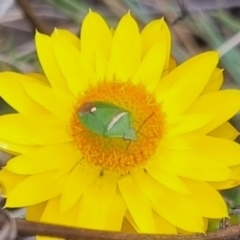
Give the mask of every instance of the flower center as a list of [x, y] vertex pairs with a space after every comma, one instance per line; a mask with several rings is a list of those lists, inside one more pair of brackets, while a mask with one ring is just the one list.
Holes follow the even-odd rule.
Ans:
[[[164, 131], [164, 125], [165, 117], [160, 105], [156, 102], [153, 94], [148, 93], [144, 85], [135, 85], [129, 82], [121, 82], [115, 81], [109, 82], [103, 81], [94, 87], [90, 87], [85, 93], [85, 95], [79, 98], [72, 118], [71, 129], [74, 140], [77, 147], [81, 152], [84, 158], [90, 163], [100, 167], [105, 170], [118, 173], [123, 175], [133, 171], [145, 165], [155, 154]], [[92, 114], [98, 109], [94, 106], [102, 102], [106, 106], [112, 105], [121, 112], [116, 112], [115, 118], [110, 118], [110, 127], [113, 128], [116, 123], [121, 126], [120, 121], [123, 117], [127, 117], [126, 112], [129, 113], [129, 126], [124, 125], [123, 134], [118, 134], [118, 136], [112, 135], [105, 130], [104, 134], [98, 132], [99, 128], [94, 125], [87, 125], [79, 119], [79, 113]], [[133, 131], [135, 137], [124, 137], [125, 128], [129, 131]], [[101, 118], [101, 114], [97, 119]]]

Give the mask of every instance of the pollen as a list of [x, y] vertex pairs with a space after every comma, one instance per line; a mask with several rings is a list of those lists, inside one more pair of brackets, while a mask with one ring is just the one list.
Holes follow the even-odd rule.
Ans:
[[[113, 82], [102, 81], [97, 86], [91, 87], [85, 92], [84, 96], [79, 96], [72, 119], [71, 124], [71, 132], [76, 146], [80, 151], [83, 156], [83, 159], [89, 163], [99, 167], [104, 170], [124, 175], [134, 171], [142, 167], [151, 160], [156, 152], [160, 142], [164, 133], [164, 129], [165, 115], [162, 111], [160, 104], [156, 102], [154, 95], [150, 93], [146, 90], [145, 86], [140, 84], [136, 85], [130, 82], [126, 82], [112, 81]], [[122, 108], [130, 112], [132, 117], [132, 126], [136, 133], [137, 137], [136, 141], [132, 141], [121, 138], [116, 138], [104, 137], [91, 131], [81, 124], [78, 118], [79, 107], [88, 102], [104, 102], [113, 104]]]

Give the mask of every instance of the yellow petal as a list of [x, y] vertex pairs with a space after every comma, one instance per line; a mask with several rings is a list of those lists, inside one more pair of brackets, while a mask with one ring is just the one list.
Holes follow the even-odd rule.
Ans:
[[37, 53], [40, 62], [45, 74], [53, 88], [67, 94], [71, 94], [70, 93], [68, 89], [67, 83], [59, 68], [59, 67], [56, 61], [56, 58], [53, 52], [52, 39], [46, 35], [36, 32], [35, 41]]
[[[175, 57], [170, 56], [169, 63], [168, 62], [168, 67], [164, 69], [164, 70], [161, 77], [162, 78], [177, 67], [177, 63], [175, 59], [173, 58]], [[179, 79], [172, 79], [172, 84], [178, 80]]]
[[222, 124], [218, 127], [209, 133], [208, 135], [215, 137], [221, 138], [225, 138], [233, 141], [234, 140], [238, 137], [240, 133], [237, 130], [237, 129], [228, 122], [226, 122]]
[[38, 80], [43, 83], [48, 84], [46, 85], [50, 86], [50, 84], [48, 80], [45, 75], [39, 73], [35, 73], [34, 72], [30, 73], [26, 73], [25, 75], [30, 77], [33, 78], [37, 79]]
[[[168, 27], [163, 18], [162, 19], [154, 20], [145, 26], [141, 33], [142, 51], [142, 56], [146, 56], [145, 55], [154, 44], [158, 42], [163, 42], [165, 50], [163, 48], [163, 51], [167, 53], [165, 61], [165, 70], [169, 70], [169, 63], [171, 47], [171, 35]], [[164, 44], [167, 43], [167, 45]]]
[[77, 48], [80, 49], [80, 40], [76, 35], [69, 31], [64, 29], [56, 29], [56, 27], [54, 31], [51, 36], [51, 37], [54, 41], [60, 39], [65, 41], [70, 42]]
[[[176, 68], [163, 78], [160, 83], [156, 91], [156, 97], [158, 101], [162, 103], [163, 109], [167, 114], [168, 116], [182, 114], [191, 106], [201, 93], [205, 87], [208, 81], [218, 62], [219, 58], [217, 52], [207, 52], [193, 57]], [[167, 91], [161, 94], [161, 83], [171, 81], [176, 78], [179, 80]], [[191, 91], [186, 91], [187, 89], [191, 89]]]
[[188, 110], [185, 114], [196, 114], [194, 113], [201, 114], [213, 114], [214, 116], [213, 120], [208, 124], [204, 127], [198, 130], [197, 133], [204, 134], [208, 133], [227, 121], [232, 117], [239, 111], [240, 107], [240, 91], [236, 90], [222, 90], [224, 91], [215, 92], [207, 94], [205, 94], [199, 97], [195, 102]]
[[64, 213], [61, 213], [60, 210], [59, 206], [60, 202], [60, 196], [59, 196], [52, 199], [48, 200], [45, 208], [41, 217], [40, 221], [46, 223], [61, 225], [68, 226], [76, 227], [78, 213], [79, 209], [79, 205], [78, 203], [75, 205], [68, 211]]
[[[125, 216], [123, 220], [122, 225], [121, 232], [126, 233], [137, 233], [137, 232], [126, 216]], [[130, 216], [130, 213], [129, 214]]]
[[139, 233], [141, 232], [137, 226], [131, 215], [129, 211], [127, 210], [125, 214], [125, 218], [127, 223], [126, 226], [122, 226], [125, 227], [127, 227], [126, 231], [128, 232]]
[[192, 148], [189, 143], [189, 141], [192, 141], [188, 138], [187, 140], [185, 136], [184, 138], [183, 135], [179, 135], [177, 136], [165, 136], [162, 138], [162, 142], [161, 144], [163, 148], [177, 150], [183, 150], [190, 149]]
[[209, 222], [207, 218], [203, 218], [205, 229], [204, 227], [205, 232], [206, 232], [208, 228], [208, 224]]
[[59, 169], [63, 165], [65, 161], [71, 161], [68, 159], [72, 158], [80, 160], [80, 156], [79, 152], [74, 149], [72, 143], [67, 143], [63, 144], [51, 145], [44, 146], [35, 150], [29, 152], [25, 154], [12, 158], [7, 164], [6, 169], [14, 173], [26, 175], [30, 174], [34, 174]]
[[[167, 55], [165, 63], [164, 71], [168, 71], [170, 72], [172, 68], [173, 68], [175, 64], [171, 62], [170, 63], [171, 53], [171, 33], [169, 28], [164, 19], [161, 31], [161, 39], [165, 39], [165, 40], [167, 43]], [[169, 65], [172, 64], [171, 66]]]
[[[175, 151], [169, 151], [170, 156], [172, 153], [173, 155], [178, 154], [182, 157], [182, 154], [187, 154], [190, 158], [192, 155], [196, 162], [198, 158], [200, 162], [204, 159], [212, 163], [214, 162], [222, 165], [223, 166], [232, 166], [240, 164], [240, 145], [237, 143], [227, 139], [221, 138], [217, 138], [209, 136], [201, 136], [193, 134], [188, 134], [190, 135], [183, 137], [182, 135], [182, 141], [187, 145], [180, 148], [171, 145], [174, 138], [170, 138], [167, 142], [166, 139], [164, 147], [170, 150], [172, 149]], [[160, 148], [159, 152], [159, 156], [161, 159], [161, 153], [163, 154], [164, 150]]]
[[80, 208], [78, 220], [78, 225], [79, 227], [95, 229], [99, 229], [99, 230], [103, 229], [107, 222], [109, 210], [110, 206], [112, 205], [117, 192], [117, 178], [112, 175], [105, 174], [97, 180], [87, 189], [82, 198], [80, 204]]
[[177, 67], [177, 63], [174, 57], [170, 57], [169, 61], [169, 65], [168, 72], [170, 72]]
[[137, 68], [140, 62], [141, 56], [141, 49], [140, 36], [138, 26], [136, 22], [128, 12], [121, 19], [118, 25], [114, 34], [113, 39], [112, 47], [110, 56], [109, 71], [107, 77], [109, 81], [114, 77], [117, 79], [125, 81], [130, 77]]
[[26, 178], [20, 182], [8, 193], [7, 198], [6, 207], [23, 207], [32, 205], [37, 204], [50, 199], [57, 196], [61, 194], [64, 184], [68, 177], [67, 175], [56, 181], [54, 181], [54, 175], [57, 171], [50, 171], [48, 172], [32, 175]]
[[154, 211], [153, 212], [156, 228], [156, 233], [159, 234], [177, 234], [177, 230], [176, 227], [169, 223], [158, 214]]
[[12, 114], [7, 114], [9, 115], [4, 115], [0, 117], [0, 133], [1, 139], [11, 142], [15, 144], [26, 145], [36, 145], [55, 144], [68, 142], [72, 141], [72, 138], [68, 131], [66, 124], [62, 122], [57, 118], [51, 115], [34, 115]]
[[[24, 88], [25, 92], [35, 101], [45, 109], [45, 113], [47, 112], [46, 109], [47, 110], [60, 118], [64, 120], [69, 120], [71, 113], [72, 115], [73, 107], [73, 99], [69, 96], [67, 96], [56, 90], [55, 91], [49, 87], [49, 86], [42, 82], [33, 78], [12, 72], [12, 73], [7, 74], [6, 78], [8, 76], [15, 80], [13, 80], [13, 84], [21, 84]], [[27, 113], [32, 114], [32, 111]]]
[[[178, 234], [186, 236], [187, 235], [191, 235], [194, 233], [181, 229], [182, 228], [177, 228], [177, 232]], [[203, 231], [206, 232], [206, 230]], [[204, 222], [204, 219], [203, 220]]]
[[73, 94], [78, 98], [79, 94], [83, 94], [88, 88], [90, 84], [90, 83], [95, 84], [97, 80], [96, 74], [93, 69], [88, 63], [84, 57], [76, 47], [75, 47], [71, 44], [67, 42], [61, 41], [55, 41], [54, 44], [54, 53], [58, 63], [65, 78], [67, 82], [69, 88]]
[[161, 42], [155, 43], [146, 54], [143, 59], [138, 69], [133, 78], [134, 83], [135, 82], [142, 82], [147, 88], [150, 92], [154, 91], [159, 82], [161, 76], [163, 71], [167, 56], [167, 45], [165, 41]]
[[232, 166], [231, 168], [239, 177], [240, 175], [240, 164], [234, 166]]
[[0, 96], [10, 105], [17, 111], [21, 113], [30, 113], [32, 114], [47, 113], [46, 109], [33, 100], [26, 92], [24, 88], [20, 82], [16, 81], [15, 77], [17, 74], [10, 72], [4, 72], [0, 74]]
[[[62, 176], [68, 173], [69, 172], [71, 172], [74, 167], [75, 167], [78, 162], [81, 162], [82, 156], [80, 151], [78, 150], [80, 149], [74, 148], [73, 150], [73, 148], [70, 150], [71, 152], [70, 156], [73, 156], [71, 157], [69, 157], [67, 161], [64, 161], [62, 165], [58, 170], [55, 176], [56, 180], [57, 179]], [[73, 147], [75, 147], [74, 144]]]
[[[230, 169], [215, 162], [200, 159], [200, 157], [195, 157], [195, 154], [185, 154], [181, 153], [180, 155], [179, 153], [179, 162], [176, 158], [175, 160], [177, 161], [173, 161], [173, 163], [169, 163], [169, 168], [171, 168], [173, 174], [174, 173], [180, 176], [198, 180], [209, 181], [223, 181], [233, 177], [233, 173]], [[193, 158], [194, 160], [195, 161], [201, 161], [196, 164], [195, 162], [193, 164]], [[214, 175], [211, 171], [215, 171]], [[184, 161], [181, 164], [180, 161]]]
[[208, 181], [224, 181], [229, 179], [233, 177], [233, 172], [225, 165], [211, 159], [211, 156], [208, 156], [208, 152], [206, 151], [201, 152], [201, 148], [199, 148], [199, 151], [194, 149], [184, 150], [174, 150], [168, 149], [163, 153], [164, 150], [160, 150], [158, 159], [157, 163], [159, 164], [159, 168], [164, 167], [168, 171], [179, 176], [197, 180]]
[[210, 122], [211, 122], [214, 117], [214, 115], [213, 114], [203, 115], [199, 114], [196, 114], [192, 115], [182, 115], [181, 117], [173, 118], [170, 117], [167, 121], [171, 124], [171, 123], [175, 125], [171, 126], [168, 126], [168, 130], [167, 134], [168, 136], [172, 136], [181, 134], [189, 132], [194, 131], [206, 125]]
[[141, 232], [148, 233], [153, 233], [156, 231], [154, 221], [153, 214], [150, 202], [146, 195], [140, 190], [138, 186], [133, 180], [130, 176], [125, 176], [120, 180], [118, 185], [119, 187], [120, 192], [127, 206], [130, 213], [134, 220], [134, 221]]
[[37, 235], [36, 238], [36, 240], [65, 240], [61, 238], [57, 238], [51, 237], [41, 236]]
[[221, 88], [224, 78], [223, 75], [223, 69], [216, 68], [212, 74], [211, 78], [210, 79], [202, 93], [203, 94], [204, 94], [217, 91]]
[[60, 210], [61, 212], [65, 212], [71, 208], [81, 197], [88, 187], [92, 185], [94, 181], [98, 178], [100, 173], [99, 169], [96, 169], [91, 166], [85, 166], [83, 165], [79, 162], [74, 168], [70, 174], [70, 176], [65, 186], [61, 197], [60, 206]]
[[240, 163], [240, 145], [237, 143], [227, 139], [211, 137], [212, 136], [204, 136], [200, 137], [196, 137], [193, 142], [193, 146], [196, 151], [200, 155], [206, 159], [210, 158], [215, 161], [226, 166], [230, 166], [239, 165]]
[[48, 202], [41, 202], [41, 203], [31, 206], [30, 205], [27, 209], [26, 218], [26, 220], [30, 221], [39, 222], [40, 219], [47, 203]]
[[105, 77], [107, 70], [108, 64], [108, 60], [105, 59], [103, 55], [102, 55], [98, 52], [96, 52], [96, 73], [99, 80], [104, 80], [105, 78]]
[[[203, 219], [196, 213], [188, 211], [189, 205], [192, 203], [186, 199], [182, 199], [178, 197], [173, 198], [173, 196], [166, 193], [164, 194], [163, 194], [161, 198], [156, 196], [154, 200], [153, 198], [153, 207], [156, 212], [172, 225], [179, 227], [190, 232], [197, 232], [201, 233], [204, 232], [204, 226]], [[178, 202], [178, 207], [174, 206], [176, 205], [176, 199]]]
[[9, 153], [13, 155], [23, 154], [31, 150], [37, 148], [33, 146], [30, 147], [30, 146], [16, 144], [0, 139], [0, 149], [4, 151], [5, 152]]
[[2, 192], [0, 193], [4, 196], [8, 195], [11, 190], [15, 187], [15, 185], [24, 180], [27, 176], [21, 175], [16, 174], [12, 173], [5, 169], [2, 169], [0, 172], [0, 184], [2, 189], [1, 190]]
[[197, 206], [189, 199], [187, 195], [180, 194], [167, 188], [162, 185], [158, 183], [147, 174], [146, 174], [144, 178], [137, 184], [142, 186], [144, 188], [147, 194], [151, 200], [153, 209], [166, 221], [175, 226], [181, 228], [190, 232], [204, 232], [204, 223], [201, 214], [201, 209], [197, 208]]
[[173, 190], [177, 192], [185, 194], [189, 194], [190, 192], [188, 188], [181, 179], [181, 178], [174, 174], [170, 173], [165, 169], [161, 166], [153, 159], [153, 162], [148, 164], [145, 168], [149, 174], [151, 176], [160, 183]]
[[142, 51], [142, 56], [144, 56], [155, 43], [161, 41], [162, 38], [161, 31], [162, 30], [164, 21], [163, 18], [161, 19], [153, 20], [145, 26], [141, 32]]
[[214, 188], [218, 190], [222, 190], [231, 188], [235, 187], [239, 185], [240, 181], [239, 179], [231, 179], [226, 181], [220, 182], [209, 182], [210, 185], [214, 187]]
[[40, 104], [51, 113], [64, 121], [69, 121], [73, 111], [73, 104], [74, 100], [71, 98], [65, 95], [61, 94], [62, 93], [55, 90], [52, 90], [46, 87], [33, 84], [29, 84], [25, 82], [21, 84], [23, 84], [26, 91], [34, 100]]
[[81, 51], [83, 54], [89, 61], [92, 67], [95, 67], [95, 63], [96, 53], [97, 52], [105, 58], [106, 60], [109, 59], [110, 51], [111, 50], [112, 36], [111, 32], [107, 24], [103, 18], [98, 14], [94, 12], [90, 11], [84, 19], [82, 24], [81, 31]]
[[201, 210], [202, 216], [209, 218], [224, 218], [228, 216], [228, 210], [226, 204], [218, 191], [217, 191], [209, 184], [205, 182], [188, 179], [183, 179], [183, 180], [187, 186], [188, 186], [192, 193], [189, 197], [192, 199]]
[[118, 190], [117, 192], [114, 199], [112, 204], [109, 209], [109, 212], [105, 227], [104, 229], [105, 229], [109, 231], [120, 231], [124, 220], [123, 219], [127, 209], [127, 207], [122, 197], [119, 192]]

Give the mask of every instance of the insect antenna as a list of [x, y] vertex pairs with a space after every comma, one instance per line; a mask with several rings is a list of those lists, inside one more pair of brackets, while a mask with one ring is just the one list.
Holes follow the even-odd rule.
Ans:
[[140, 146], [136, 143], [137, 148], [138, 147], [141, 154], [144, 159], [144, 155]]
[[150, 116], [146, 118], [140, 126], [138, 130], [137, 131], [138, 134], [141, 129], [147, 122], [155, 113], [153, 111], [153, 113], [149, 115]]

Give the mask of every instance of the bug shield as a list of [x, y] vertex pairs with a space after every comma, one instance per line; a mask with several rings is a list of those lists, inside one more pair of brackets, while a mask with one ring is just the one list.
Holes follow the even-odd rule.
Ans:
[[133, 141], [137, 139], [136, 132], [132, 127], [132, 117], [130, 112], [115, 105], [109, 103], [103, 102], [86, 102], [80, 106], [78, 113], [78, 117], [80, 122], [89, 130], [104, 137], [113, 138], [121, 138], [125, 140], [131, 140]]

